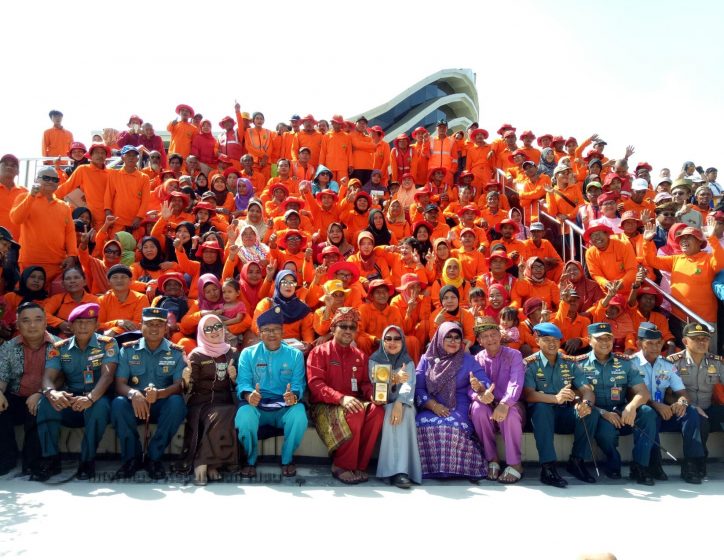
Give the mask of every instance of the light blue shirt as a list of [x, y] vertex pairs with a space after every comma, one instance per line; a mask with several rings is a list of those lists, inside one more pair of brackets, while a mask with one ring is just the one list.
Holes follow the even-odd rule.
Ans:
[[303, 353], [283, 342], [279, 349], [271, 352], [261, 341], [255, 345], [243, 349], [239, 357], [237, 372], [237, 393], [243, 404], [247, 404], [241, 395], [245, 393], [254, 391], [256, 384], [260, 385], [262, 400], [262, 405], [269, 405], [279, 407], [284, 405], [283, 395], [286, 391], [287, 384], [291, 385], [291, 391], [300, 399], [306, 387], [306, 379]]
[[670, 362], [659, 356], [656, 360], [653, 365], [644, 357], [643, 351], [640, 351], [632, 357], [632, 360], [638, 368], [644, 378], [644, 382], [651, 394], [653, 400], [657, 390], [661, 391], [662, 398], [668, 387], [674, 392], [680, 391], [685, 389], [684, 384], [677, 372], [676, 367]]

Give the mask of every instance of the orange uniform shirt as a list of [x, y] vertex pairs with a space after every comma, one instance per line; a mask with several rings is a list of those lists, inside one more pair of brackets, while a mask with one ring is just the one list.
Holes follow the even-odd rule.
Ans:
[[42, 152], [43, 156], [59, 156], [66, 157], [73, 142], [73, 137], [72, 133], [61, 126], [60, 128], [53, 127], [44, 131], [42, 142]]
[[319, 163], [325, 166], [332, 171], [335, 180], [339, 181], [343, 177], [347, 175], [348, 169], [352, 164], [352, 147], [350, 135], [342, 131], [338, 132], [330, 131], [323, 137], [320, 152]]
[[47, 324], [52, 327], [59, 327], [59, 325], [67, 320], [70, 314], [76, 307], [89, 303], [99, 303], [99, 297], [84, 291], [81, 301], [75, 301], [70, 294], [64, 292], [51, 296], [45, 300], [42, 305], [46, 313]]
[[364, 169], [369, 170], [373, 169], [373, 157], [376, 147], [373, 143], [371, 136], [362, 133], [356, 130], [350, 132], [350, 137], [352, 148], [352, 166], [356, 169]]
[[19, 240], [20, 230], [20, 225], [12, 222], [10, 218], [10, 211], [14, 204], [17, 197], [28, 192], [24, 187], [15, 186], [8, 188], [0, 183], [0, 226], [6, 227], [12, 234], [15, 240]]
[[108, 182], [110, 171], [105, 167], [101, 169], [92, 164], [80, 165], [65, 182], [61, 184], [55, 194], [59, 198], [63, 198], [78, 188], [83, 192], [87, 206], [91, 213], [94, 226], [97, 230], [104, 223], [105, 217], [105, 194]]
[[112, 329], [119, 333], [125, 331], [117, 325], [119, 320], [128, 320], [140, 324], [142, 320], [142, 309], [149, 306], [148, 298], [143, 294], [130, 290], [125, 300], [121, 302], [113, 290], [110, 290], [99, 297], [98, 302], [100, 306], [99, 317], [99, 323], [101, 328], [106, 329]]
[[480, 146], [474, 145], [468, 148], [466, 160], [466, 166], [469, 171], [473, 173], [474, 177], [472, 184], [480, 191], [494, 176], [494, 161], [488, 157], [492, 150], [492, 146], [488, 144]]
[[607, 249], [603, 252], [593, 246], [587, 247], [585, 258], [590, 277], [604, 289], [607, 282], [623, 279], [622, 293], [626, 294], [630, 291], [631, 285], [634, 282], [637, 270], [637, 260], [630, 243], [611, 237]]
[[150, 196], [150, 182], [147, 176], [138, 170], [129, 173], [122, 169], [109, 171], [107, 188], [104, 199], [104, 206], [106, 210], [110, 210], [117, 219], [114, 225], [114, 229], [130, 226], [136, 217], [144, 219]]
[[167, 131], [171, 133], [171, 137], [168, 154], [175, 153], [180, 154], [185, 160], [191, 152], [191, 147], [193, 138], [198, 132], [197, 127], [190, 122], [182, 121], [172, 121], [167, 126]]
[[298, 160], [298, 152], [300, 148], [305, 147], [309, 148], [311, 152], [309, 161], [312, 166], [316, 169], [320, 162], [320, 158], [321, 148], [324, 136], [323, 134], [316, 130], [309, 132], [302, 130], [295, 134], [292, 140], [291, 151], [292, 160]]
[[568, 315], [571, 306], [562, 299], [558, 310], [551, 321], [560, 328], [563, 335], [563, 342], [575, 338], [580, 338], [582, 342], [582, 346], [586, 346], [589, 344], [588, 329], [590, 322], [588, 318], [578, 314], [572, 320]]

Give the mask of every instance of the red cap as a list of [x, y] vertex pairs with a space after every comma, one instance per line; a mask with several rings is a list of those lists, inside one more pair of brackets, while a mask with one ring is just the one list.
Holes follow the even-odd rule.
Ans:
[[460, 208], [457, 213], [458, 216], [462, 216], [466, 211], [472, 211], [475, 213], [475, 217], [480, 215], [480, 211], [478, 207], [474, 204], [470, 204]]
[[322, 249], [321, 254], [323, 257], [327, 255], [333, 254], [337, 255], [341, 257], [341, 252], [337, 246], [333, 245], [327, 245]]
[[285, 211], [290, 203], [294, 203], [298, 204], [300, 209], [304, 208], [305, 204], [304, 200], [297, 197], [289, 196], [280, 204], [280, 208]]
[[333, 115], [331, 119], [329, 120], [333, 123], [337, 123], [338, 124], [343, 125], [346, 123], [341, 115]]
[[569, 137], [565, 142], [565, 146], [567, 146], [572, 143], [577, 145], [578, 143], [575, 137]]
[[224, 116], [220, 122], [219, 120], [219, 126], [223, 128], [224, 124], [224, 123], [229, 122], [235, 123], [235, 119], [230, 116], [226, 115], [228, 116]]
[[655, 298], [655, 305], [658, 306], [662, 305], [663, 301], [663, 297], [656, 289], [651, 286], [647, 285], [643, 285], [638, 289], [636, 297], [637, 299], [643, 295], [653, 295]]
[[514, 164], [514, 159], [516, 156], [520, 156], [524, 158], [524, 162], [527, 158], [527, 156], [526, 152], [520, 149], [518, 149], [511, 153], [509, 157], [509, 161]]
[[405, 173], [400, 177], [401, 181], [403, 181], [408, 178], [413, 180], [414, 182], [414, 176], [410, 173]]
[[679, 240], [683, 236], [689, 235], [694, 237], [702, 243], [701, 248], [703, 248], [708, 244], [702, 232], [699, 228], [695, 227], [686, 227], [676, 232], [676, 239]]
[[105, 144], [99, 143], [93, 143], [89, 148], [85, 155], [86, 158], [90, 158], [92, 153], [94, 149], [99, 148], [103, 148], [106, 153], [106, 158], [111, 157], [112, 153], [111, 148]]
[[543, 140], [547, 139], [552, 141], [553, 137], [551, 134], [543, 134], [537, 138], [537, 142], [539, 146], [543, 146], [542, 145]]
[[4, 154], [0, 159], [0, 163], [7, 161], [14, 161], [18, 166], [19, 164], [19, 160], [15, 155], [11, 154]]
[[367, 297], [369, 298], [375, 289], [382, 286], [387, 287], [388, 291], [388, 295], [392, 296], [395, 292], [395, 288], [388, 280], [381, 278], [370, 281], [368, 286], [367, 293]]
[[223, 254], [223, 250], [216, 239], [213, 238], [206, 241], [199, 246], [196, 252], [196, 257], [201, 257], [204, 250], [213, 250]]
[[525, 130], [520, 136], [521, 139], [528, 138], [535, 139], [535, 137], [534, 133], [530, 130]]
[[597, 203], [600, 207], [604, 202], [613, 201], [617, 201], [619, 197], [615, 192], [610, 191], [602, 193], [598, 196]]
[[586, 155], [584, 158], [585, 161], [589, 162], [594, 159], [598, 159], [601, 160], [604, 156], [602, 152], [595, 150], [590, 150]]
[[165, 272], [159, 276], [158, 281], [158, 285], [161, 290], [163, 290], [166, 282], [170, 280], [174, 280], [180, 283], [183, 289], [186, 290], [187, 286], [185, 279], [182, 273], [173, 271]]
[[503, 138], [507, 138], [515, 136], [515, 131], [514, 129], [512, 130], [508, 130], [503, 134]]
[[424, 133], [423, 134], [428, 132], [426, 128], [421, 126], [419, 127], [418, 127], [413, 131], [412, 136], [415, 137], [420, 133]]
[[286, 229], [277, 242], [282, 249], [286, 249], [287, 245], [287, 239], [293, 235], [297, 235], [301, 237], [301, 241], [300, 250], [304, 250], [307, 245], [307, 239], [303, 232], [295, 229]]
[[632, 210], [631, 210], [624, 212], [621, 216], [621, 218], [620, 222], [622, 225], [624, 221], [629, 220], [633, 220], [639, 223], [639, 225], [642, 225], [643, 223], [639, 216], [637, 212]]
[[480, 128], [476, 128], [470, 132], [469, 137], [473, 139], [479, 134], [482, 134], [485, 139], [489, 138], [489, 134], [487, 130]]
[[419, 227], [424, 227], [428, 229], [431, 234], [433, 232], [435, 228], [433, 224], [428, 221], [424, 220], [417, 220], [417, 221], [413, 223], [411, 231], [414, 233]]
[[374, 125], [374, 126], [368, 128], [368, 131], [377, 133], [383, 135], [384, 135], [384, 132], [382, 128], [378, 125]]
[[564, 143], [564, 141], [565, 141], [563, 137], [559, 135], [552, 137], [551, 142], [553, 144], [560, 143]]
[[[190, 202], [190, 196], [186, 193], [182, 191], [172, 191], [174, 192], [170, 192], [168, 197], [169, 199], [174, 198], [182, 198], [187, 206]], [[175, 182], [178, 184], [178, 181]]]
[[78, 149], [83, 150], [84, 154], [87, 150], [86, 146], [83, 143], [79, 142], [73, 142], [70, 147], [70, 148], [67, 153], [68, 157], [71, 157], [71, 152], [74, 150]]
[[330, 189], [326, 189], [320, 191], [315, 194], [315, 198], [319, 203], [321, 200], [322, 196], [326, 195], [331, 196], [336, 200], [334, 201], [338, 200], [338, 193]]
[[622, 294], [619, 293], [614, 296], [609, 302], [609, 306], [614, 306], [618, 307], [623, 308], [626, 306], [627, 302], [627, 297]]
[[420, 277], [415, 273], [406, 273], [401, 276], [400, 281], [400, 286], [396, 288], [398, 292], [403, 292], [415, 283], [420, 284], [422, 290], [426, 287], [426, 283], [420, 279]]
[[518, 223], [511, 219], [507, 218], [502, 220], [497, 224], [496, 224], [494, 228], [496, 232], [501, 233], [502, 226], [507, 225], [513, 226], [515, 229], [515, 234], [520, 233], [520, 227]]
[[590, 237], [593, 233], [598, 232], [603, 232], [609, 235], [613, 235], [613, 230], [608, 226], [604, 224], [598, 224], [593, 226], [589, 226], [585, 231], [583, 236], [586, 243], [590, 243]]
[[224, 178], [228, 178], [231, 174], [235, 174], [239, 177], [241, 175], [241, 171], [234, 167], [229, 167], [225, 169], [224, 169], [222, 175], [223, 173]]
[[280, 183], [276, 183], [271, 186], [269, 190], [272, 195], [273, 195], [275, 190], [279, 189], [283, 190], [285, 198], [289, 195], [289, 191], [287, 187], [284, 184]]
[[622, 183], [623, 183], [623, 179], [615, 173], [609, 173], [606, 177], [603, 184], [604, 187], [610, 187], [614, 180], [618, 180]]
[[310, 114], [305, 115], [307, 116], [302, 117], [301, 121], [303, 122], [308, 121], [312, 121], [315, 125], [318, 121]]
[[492, 187], [498, 187], [498, 191], [501, 186], [500, 182], [494, 179], [490, 179], [486, 184], [484, 188], [485, 191], [487, 191]]
[[193, 210], [194, 214], [195, 213], [199, 210], [206, 210], [213, 213], [216, 213], [216, 205], [209, 202], [203, 201], [199, 201], [196, 205]]
[[638, 163], [635, 169], [635, 172], [637, 172], [641, 169], [645, 169], [650, 172], [651, 172], [653, 168], [652, 167], [648, 162], [642, 162]]
[[417, 190], [414, 195], [414, 200], [419, 203], [419, 198], [423, 195], [427, 194], [428, 195], [432, 195], [432, 192], [428, 185], [425, 186]]
[[191, 114], [192, 118], [195, 114], [195, 113], [192, 107], [186, 104], [179, 104], [176, 108], [176, 113], [180, 115], [180, 110], [184, 109], [188, 110]]
[[459, 181], [463, 181], [461, 180], [468, 177], [473, 177], [474, 179], [474, 173], [468, 170], [466, 170], [462, 172], [459, 177]]
[[513, 261], [504, 250], [497, 250], [492, 252], [491, 252], [490, 256], [486, 259], [489, 266], [493, 258], [497, 258], [505, 260], [507, 262], [506, 269], [514, 265]]
[[327, 279], [331, 280], [336, 278], [336, 273], [341, 270], [347, 271], [352, 274], [352, 279], [350, 284], [352, 284], [359, 280], [360, 275], [360, 271], [358, 266], [354, 263], [345, 261], [340, 261], [335, 263], [329, 267], [328, 272]]
[[140, 116], [133, 114], [129, 117], [129, 119], [127, 125], [130, 126], [130, 125], [134, 120], [138, 122], [139, 125], [142, 125], [144, 121], [143, 120]]
[[512, 126], [512, 125], [508, 123], [505, 123], [501, 125], [501, 127], [496, 132], [500, 135], [504, 135], [505, 131], [510, 131], [515, 132], [516, 128]]

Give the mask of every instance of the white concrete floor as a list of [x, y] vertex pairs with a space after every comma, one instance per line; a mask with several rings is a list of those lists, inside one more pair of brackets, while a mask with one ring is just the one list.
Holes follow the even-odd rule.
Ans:
[[[530, 466], [523, 483], [511, 487], [484, 481], [477, 485], [466, 481], [428, 482], [409, 491], [399, 490], [373, 478], [367, 484], [349, 487], [331, 479], [327, 467], [300, 467], [297, 478], [279, 481], [277, 465], [260, 466], [258, 480], [251, 482], [224, 482], [198, 488], [180, 481], [121, 483], [64, 481], [74, 473], [75, 461], [64, 461], [64, 472], [47, 483], [32, 482], [16, 474], [0, 478], [0, 557], [42, 558], [174, 558], [249, 557], [250, 553], [275, 560], [288, 555], [298, 558], [388, 558], [401, 552], [404, 558], [446, 558], [471, 553], [480, 559], [503, 553], [507, 559], [573, 559], [587, 551], [611, 551], [619, 558], [718, 558], [719, 529], [724, 488], [724, 464], [709, 464], [709, 479], [700, 486], [685, 484], [678, 478], [678, 466], [666, 466], [671, 479], [648, 488], [624, 480], [614, 483], [604, 478], [590, 486], [569, 478], [570, 486], [563, 491], [540, 484], [536, 468]], [[112, 473], [115, 463], [99, 463], [98, 470]]]

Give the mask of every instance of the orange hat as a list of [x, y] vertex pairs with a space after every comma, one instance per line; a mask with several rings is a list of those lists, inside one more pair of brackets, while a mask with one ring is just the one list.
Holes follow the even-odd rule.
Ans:
[[288, 205], [294, 203], [298, 204], [300, 209], [304, 208], [306, 202], [302, 199], [297, 197], [288, 196], [280, 205], [280, 208], [286, 212]]

